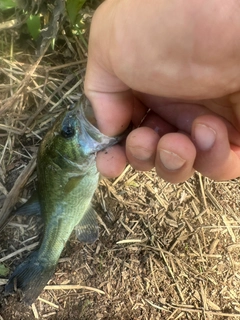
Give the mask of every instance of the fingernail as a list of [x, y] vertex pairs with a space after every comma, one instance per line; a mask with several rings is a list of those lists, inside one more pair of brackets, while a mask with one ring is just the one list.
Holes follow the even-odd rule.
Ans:
[[186, 160], [180, 157], [176, 154], [167, 150], [163, 149], [160, 149], [160, 154], [159, 152], [160, 158], [160, 159], [165, 168], [169, 170], [175, 170], [179, 169], [183, 166], [186, 161]]
[[129, 151], [131, 152], [132, 156], [138, 160], [142, 161], [146, 161], [150, 159], [151, 159], [152, 155], [152, 151], [142, 147], [129, 147]]
[[214, 144], [216, 139], [216, 131], [212, 129], [212, 128], [202, 124], [196, 124], [193, 132], [195, 141], [197, 146], [200, 150], [205, 151], [210, 150]]

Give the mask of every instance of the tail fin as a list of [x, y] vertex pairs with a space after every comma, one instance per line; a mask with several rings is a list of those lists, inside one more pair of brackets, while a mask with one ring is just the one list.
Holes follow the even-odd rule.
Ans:
[[37, 298], [40, 294], [47, 283], [52, 276], [55, 269], [55, 265], [49, 266], [46, 261], [42, 261], [39, 259], [38, 252], [33, 252], [24, 262], [18, 266], [10, 277], [8, 282], [5, 287], [5, 294], [8, 295], [14, 293], [14, 291], [19, 289], [23, 295], [23, 300], [27, 305], [31, 305]]

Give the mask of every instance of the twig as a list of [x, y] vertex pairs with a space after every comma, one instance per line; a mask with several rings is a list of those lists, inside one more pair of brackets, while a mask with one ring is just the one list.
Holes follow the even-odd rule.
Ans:
[[38, 300], [47, 304], [57, 309], [59, 309], [59, 306], [49, 301], [42, 298], [38, 297]]
[[105, 295], [105, 292], [99, 289], [91, 287], [79, 285], [48, 285], [46, 286], [45, 286], [44, 290], [87, 290], [97, 292], [97, 293]]
[[8, 221], [10, 215], [16, 203], [21, 190], [24, 186], [28, 180], [34, 170], [36, 166], [36, 158], [34, 157], [29, 163], [19, 176], [15, 182], [14, 186], [8, 194], [5, 200], [2, 208], [0, 214], [0, 231], [2, 230]]
[[15, 251], [12, 253], [0, 259], [0, 262], [3, 262], [23, 252], [28, 250], [30, 251], [36, 247], [38, 246], [39, 242], [36, 242], [32, 244], [27, 246]]
[[[180, 305], [176, 305], [165, 303], [164, 305], [162, 302], [161, 306], [159, 306], [146, 299], [145, 300], [146, 302], [152, 306], [157, 309], [162, 310], [169, 312], [170, 312], [169, 308], [175, 309], [179, 309], [179, 311], [182, 311], [192, 313], [203, 313], [203, 308], [195, 308], [190, 306]], [[204, 313], [207, 315], [217, 316], [230, 317], [235, 317], [240, 318], [240, 314], [219, 312], [217, 311], [204, 310]]]

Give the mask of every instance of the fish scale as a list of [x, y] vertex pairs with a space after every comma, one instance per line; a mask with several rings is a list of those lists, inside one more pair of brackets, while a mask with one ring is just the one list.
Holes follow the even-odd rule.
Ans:
[[71, 108], [58, 117], [53, 127], [45, 136], [39, 148], [37, 160], [37, 174], [38, 178], [37, 189], [37, 195], [19, 210], [19, 214], [31, 214], [33, 209], [37, 214], [39, 210], [44, 222], [44, 230], [42, 240], [38, 250], [30, 254], [24, 262], [17, 267], [10, 277], [5, 289], [6, 294], [12, 294], [16, 289], [21, 291], [25, 303], [30, 305], [39, 295], [52, 276], [62, 251], [74, 228], [79, 240], [85, 242], [94, 242], [98, 237], [98, 229], [95, 211], [91, 207], [91, 200], [98, 185], [99, 175], [96, 166], [96, 153], [120, 141], [126, 134], [116, 137], [108, 137], [104, 135], [94, 126], [88, 120], [84, 113], [90, 114], [91, 107], [87, 97], [83, 96], [76, 106]]

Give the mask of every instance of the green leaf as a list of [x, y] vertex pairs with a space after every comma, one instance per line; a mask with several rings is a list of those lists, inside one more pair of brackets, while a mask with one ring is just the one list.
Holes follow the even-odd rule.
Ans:
[[0, 10], [5, 10], [16, 7], [16, 2], [13, 0], [1, 0], [0, 3]]
[[4, 277], [9, 273], [9, 269], [2, 264], [0, 264], [0, 276], [4, 276]]
[[33, 39], [36, 40], [38, 38], [40, 31], [41, 24], [40, 19], [40, 15], [30, 15], [27, 21], [28, 30]]
[[67, 0], [66, 5], [66, 7], [69, 19], [72, 25], [74, 25], [76, 22], [77, 14], [78, 16], [79, 12], [86, 1], [87, 0]]

